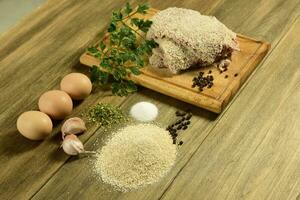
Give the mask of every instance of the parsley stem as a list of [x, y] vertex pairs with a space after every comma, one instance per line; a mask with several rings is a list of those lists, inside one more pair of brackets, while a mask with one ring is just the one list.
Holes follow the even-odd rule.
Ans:
[[133, 12], [122, 19], [123, 20], [125, 20], [131, 17], [137, 13], [137, 10]]
[[133, 31], [139, 36], [143, 39], [145, 39], [145, 37], [141, 35], [138, 31], [140, 29], [136, 30], [134, 29], [128, 25], [123, 21], [120, 22], [125, 26], [129, 28]]
[[155, 41], [147, 40], [144, 32], [146, 33], [151, 25], [151, 21], [143, 19], [144, 18], [136, 14], [138, 13], [144, 15], [149, 8], [145, 5], [140, 5], [137, 9], [133, 10], [131, 6], [127, 2], [126, 8], [113, 12], [110, 25], [107, 34], [98, 45], [99, 46], [88, 50], [91, 54], [99, 60], [100, 64], [91, 70], [92, 76], [94, 80], [101, 85], [104, 85], [108, 83], [108, 78], [112, 76], [112, 83], [111, 85], [112, 93], [119, 96], [125, 96], [137, 90], [137, 88], [133, 81], [127, 79], [130, 74], [138, 75], [142, 72], [139, 71], [145, 64], [148, 60], [148, 56], [153, 48], [155, 48]]

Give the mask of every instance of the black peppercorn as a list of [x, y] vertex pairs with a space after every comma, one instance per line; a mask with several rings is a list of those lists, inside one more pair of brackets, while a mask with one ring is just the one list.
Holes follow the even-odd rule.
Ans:
[[[187, 129], [189, 124], [191, 123], [190, 120], [192, 116], [192, 114], [189, 109], [186, 111], [177, 111], [176, 110], [175, 115], [180, 118], [174, 123], [168, 126], [167, 126], [166, 130], [169, 132], [171, 137], [173, 141], [173, 144], [176, 144], [177, 139], [178, 135], [177, 131], [185, 130]], [[182, 141], [181, 145], [183, 143]]]
[[182, 111], [176, 111], [175, 115], [176, 113], [176, 116], [184, 116], [186, 113]]
[[186, 120], [190, 120], [192, 116], [192, 114], [188, 114], [185, 118]]
[[[197, 86], [199, 87], [199, 91], [202, 92], [205, 87], [210, 88], [213, 86], [213, 81], [214, 79], [212, 75], [203, 76], [204, 74], [204, 72], [199, 72], [198, 76], [194, 77], [193, 79], [193, 83], [192, 88], [196, 87]], [[209, 72], [210, 75], [211, 71], [211, 69]]]

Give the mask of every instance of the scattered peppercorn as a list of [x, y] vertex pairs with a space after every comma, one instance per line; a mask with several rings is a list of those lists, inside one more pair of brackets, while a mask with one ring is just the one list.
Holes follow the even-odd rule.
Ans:
[[234, 76], [237, 77], [238, 75], [238, 73], [235, 73]]
[[204, 72], [199, 72], [198, 76], [194, 77], [193, 80], [192, 88], [196, 87], [197, 86], [198, 86], [200, 91], [204, 91], [203, 90], [205, 87], [210, 88], [213, 86], [213, 81], [214, 79], [212, 75], [203, 76], [204, 74]]
[[[177, 111], [176, 111], [175, 115], [181, 119], [176, 119], [178, 120], [174, 123], [168, 126], [166, 129], [170, 134], [172, 138], [173, 142], [173, 144], [176, 144], [177, 136], [178, 138], [178, 134], [177, 132], [181, 130], [185, 130], [187, 129], [189, 124], [191, 123], [190, 120], [192, 116], [192, 113], [188, 111], [189, 112]], [[183, 143], [182, 141], [178, 143], [178, 145], [182, 145]]]
[[192, 116], [192, 113], [188, 113], [186, 117], [185, 118], [186, 120], [190, 120]]
[[176, 123], [175, 121], [175, 125], [177, 125], [181, 123], [181, 121], [179, 119]]
[[228, 77], [228, 75], [225, 75], [225, 79], [229, 78]]
[[176, 116], [184, 116], [186, 113], [182, 111], [176, 111], [175, 115], [176, 113]]

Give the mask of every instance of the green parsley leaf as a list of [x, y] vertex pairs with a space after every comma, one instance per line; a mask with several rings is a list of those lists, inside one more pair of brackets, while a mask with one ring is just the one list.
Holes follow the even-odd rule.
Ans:
[[88, 50], [87, 51], [92, 54], [94, 54], [100, 51], [95, 47], [90, 47], [86, 49]]
[[138, 5], [138, 7], [137, 12], [142, 14], [146, 14], [148, 12], [145, 12], [149, 9], [149, 5], [146, 3]]
[[[91, 77], [92, 81], [101, 85], [107, 84], [108, 80], [112, 80], [111, 89], [113, 94], [121, 96], [125, 96], [133, 92], [137, 91], [137, 87], [133, 81], [127, 80], [130, 74], [137, 75], [141, 74], [140, 68], [141, 68], [147, 63], [148, 56], [151, 55], [153, 48], [158, 47], [154, 40], [147, 40], [141, 32], [146, 33], [152, 25], [152, 21], [136, 17], [129, 16], [133, 10], [130, 4], [127, 2], [124, 8], [112, 13], [111, 21], [108, 28], [108, 40], [105, 39], [99, 43], [98, 47], [91, 47], [87, 49], [89, 54], [97, 58], [100, 62], [99, 66], [93, 66], [91, 70]], [[145, 14], [149, 8], [148, 4], [142, 4], [138, 6], [136, 13]], [[132, 26], [127, 25], [125, 19], [129, 19]], [[139, 37], [139, 40], [136, 38]]]
[[145, 20], [136, 18], [132, 18], [131, 20], [131, 24], [132, 24], [136, 26], [142, 31], [146, 33], [148, 31], [152, 24], [152, 21], [148, 20]]
[[108, 82], [109, 77], [109, 73], [102, 71], [100, 71], [99, 74], [99, 81], [101, 85], [106, 85]]
[[109, 32], [114, 32], [116, 29], [116, 22], [112, 21], [109, 26], [108, 31]]
[[120, 38], [118, 32], [114, 32], [110, 34], [110, 40], [111, 44], [114, 44], [112, 45], [117, 44], [118, 44], [120, 40]]
[[108, 58], [106, 58], [102, 60], [100, 64], [100, 67], [104, 69], [103, 70], [110, 72], [111, 72], [113, 68], [110, 62], [110, 59]]
[[102, 54], [96, 47], [91, 47], [86, 50], [93, 56], [97, 58], [100, 58]]
[[125, 82], [127, 92], [130, 93], [136, 92], [137, 91], [137, 87], [133, 81], [129, 80]]
[[123, 17], [122, 13], [120, 12], [122, 11], [114, 11], [112, 15], [112, 21], [121, 21]]
[[124, 12], [126, 15], [129, 15], [133, 10], [130, 4], [128, 3], [130, 2], [127, 2], [125, 7]]
[[91, 77], [90, 77], [92, 82], [96, 82], [98, 80], [99, 74], [100, 71], [98, 67], [94, 65], [95, 66], [92, 66], [91, 70], [90, 68]]
[[135, 37], [134, 39], [130, 37], [125, 37], [122, 39], [122, 43], [121, 41], [122, 45], [126, 48], [129, 48], [130, 49], [134, 47], [135, 41]]
[[134, 83], [133, 81], [129, 80], [122, 80], [119, 82], [114, 82], [112, 85], [112, 91], [113, 93], [118, 95], [121, 96], [126, 96], [130, 93], [136, 92], [137, 91], [137, 87]]
[[140, 68], [136, 66], [134, 67], [129, 67], [129, 70], [135, 75], [140, 75], [141, 73], [139, 69]]
[[154, 48], [158, 47], [158, 43], [157, 43], [152, 39], [150, 40], [146, 40], [146, 42], [149, 47], [150, 48]]
[[102, 40], [99, 44], [100, 49], [103, 51], [106, 47], [106, 46]]
[[135, 61], [138, 66], [143, 67], [144, 65], [144, 61], [142, 57], [138, 55], [135, 57]]
[[128, 93], [125, 87], [125, 83], [124, 85], [123, 82], [114, 82], [111, 87], [112, 89], [112, 93], [117, 95], [120, 96], [127, 96], [128, 94]]

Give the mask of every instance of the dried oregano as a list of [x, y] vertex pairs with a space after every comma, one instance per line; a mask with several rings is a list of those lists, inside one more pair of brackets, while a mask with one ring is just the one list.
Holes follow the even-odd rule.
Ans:
[[87, 113], [87, 117], [88, 121], [96, 123], [101, 126], [105, 127], [109, 127], [113, 125], [128, 121], [128, 119], [127, 117], [120, 108], [107, 103], [99, 103], [95, 105], [91, 107], [90, 107]]

